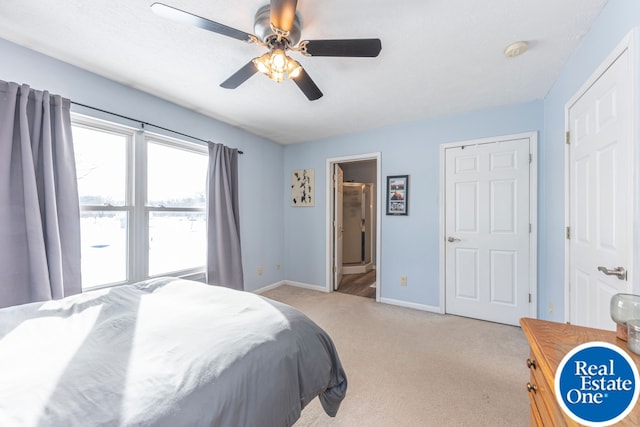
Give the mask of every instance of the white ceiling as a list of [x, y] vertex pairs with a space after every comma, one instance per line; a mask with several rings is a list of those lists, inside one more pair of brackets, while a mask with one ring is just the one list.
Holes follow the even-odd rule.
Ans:
[[[364, 0], [298, 0], [298, 10], [303, 20], [302, 39], [381, 38], [382, 50], [378, 58], [348, 58], [306, 57], [293, 53], [325, 95], [310, 103], [291, 80], [277, 84], [258, 73], [235, 90], [222, 89], [219, 84], [254, 57], [264, 53], [264, 48], [203, 30], [172, 22], [155, 15], [149, 7], [153, 0], [0, 0], [0, 37], [14, 42], [284, 144], [300, 142], [481, 109], [544, 98], [562, 67], [607, 0], [408, 0], [400, 1]], [[160, 0], [167, 4], [253, 34], [254, 13], [269, 0]], [[502, 53], [509, 43], [525, 39], [530, 45], [528, 52], [520, 57], [506, 58]]]

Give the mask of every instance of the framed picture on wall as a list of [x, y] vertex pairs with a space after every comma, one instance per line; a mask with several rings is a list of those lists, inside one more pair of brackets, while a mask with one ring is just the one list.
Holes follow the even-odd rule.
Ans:
[[387, 176], [387, 204], [386, 215], [408, 215], [408, 175], [399, 175], [395, 176]]
[[291, 206], [298, 207], [303, 207], [314, 206], [315, 201], [314, 192], [314, 169], [303, 169], [301, 170], [295, 170], [292, 172], [291, 189]]

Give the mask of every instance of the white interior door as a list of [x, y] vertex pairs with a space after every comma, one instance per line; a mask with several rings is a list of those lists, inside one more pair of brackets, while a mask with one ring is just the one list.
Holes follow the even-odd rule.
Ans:
[[333, 232], [334, 232], [334, 258], [333, 256], [334, 264], [333, 268], [334, 276], [334, 290], [338, 290], [342, 278], [343, 258], [343, 236], [344, 230], [343, 221], [344, 175], [343, 171], [339, 164], [334, 164], [334, 202], [335, 212]]
[[529, 314], [530, 270], [530, 219], [529, 215], [530, 171], [530, 138], [524, 138], [445, 149], [445, 309], [447, 313], [510, 324], [517, 325], [520, 318]]
[[[626, 272], [632, 263], [633, 164], [632, 141], [632, 78], [629, 54], [627, 49], [569, 108], [568, 117], [570, 133], [569, 156], [569, 270], [570, 320], [572, 324], [615, 330], [615, 325], [610, 317], [609, 307], [611, 296], [619, 292], [628, 293], [632, 291], [631, 281]], [[620, 268], [619, 275], [611, 274], [615, 268]]]
[[364, 201], [363, 205], [364, 213], [364, 225], [365, 229], [364, 233], [365, 237], [364, 250], [365, 256], [364, 263], [370, 263], [374, 261], [373, 250], [376, 244], [372, 241], [375, 232], [374, 223], [373, 186], [372, 184], [365, 184], [364, 189]]

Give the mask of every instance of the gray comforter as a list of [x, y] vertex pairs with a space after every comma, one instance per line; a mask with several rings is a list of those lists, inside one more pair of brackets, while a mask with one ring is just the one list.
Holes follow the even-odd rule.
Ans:
[[163, 278], [135, 284], [90, 292], [56, 301], [23, 305], [0, 310], [0, 426], [170, 426], [290, 426], [299, 418], [302, 408], [318, 395], [327, 415], [335, 416], [346, 391], [346, 377], [331, 339], [322, 329], [294, 308], [256, 295], [179, 279]]

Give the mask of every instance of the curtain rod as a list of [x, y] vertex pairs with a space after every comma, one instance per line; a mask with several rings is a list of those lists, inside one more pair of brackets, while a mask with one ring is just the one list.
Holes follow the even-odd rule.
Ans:
[[[116, 113], [111, 112], [106, 110], [94, 107], [74, 101], [70, 101], [72, 104], [90, 109], [115, 116], [136, 122], [141, 123], [144, 129], [145, 125], [153, 127], [196, 140], [206, 143], [210, 142], [209, 141], [196, 137], [177, 131], [147, 122], [130, 117]], [[244, 154], [243, 151], [238, 150], [238, 154]]]

